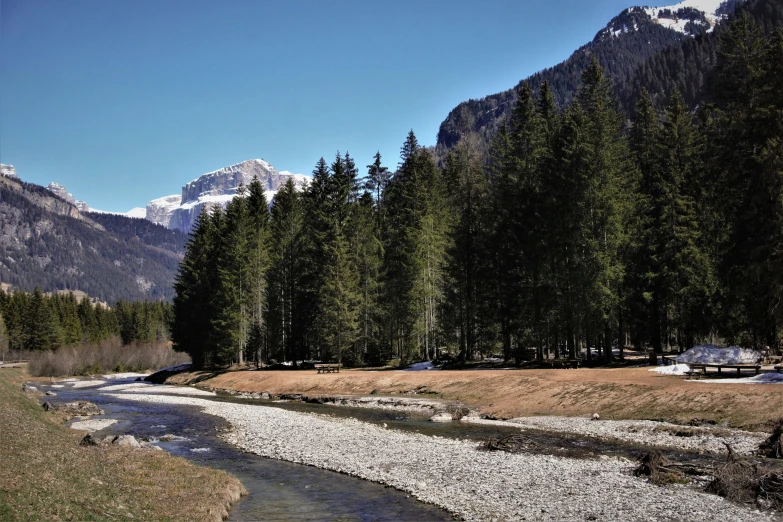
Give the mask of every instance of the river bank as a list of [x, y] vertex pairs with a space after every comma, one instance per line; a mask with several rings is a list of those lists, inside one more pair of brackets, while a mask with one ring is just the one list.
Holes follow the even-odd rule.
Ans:
[[197, 466], [163, 452], [111, 445], [86, 447], [78, 444], [86, 432], [64, 428], [61, 414], [43, 411], [35, 396], [21, 392], [21, 383], [29, 378], [23, 368], [0, 369], [0, 461], [2, 465], [0, 476], [0, 520], [107, 520], [124, 519], [174, 521], [211, 520], [218, 521], [225, 518], [232, 504], [238, 501], [243, 489], [239, 481], [225, 472]]
[[254, 454], [335, 471], [388, 485], [407, 492], [419, 499], [442, 507], [460, 517], [471, 520], [586, 520], [764, 520], [772, 517], [681, 485], [659, 487], [630, 475], [635, 463], [623, 458], [603, 457], [585, 459], [526, 453], [514, 454], [480, 451], [475, 442], [423, 435], [395, 430], [349, 418], [298, 412], [252, 404], [230, 403], [196, 397], [131, 393], [112, 393], [114, 399], [198, 407], [207, 413], [227, 420], [233, 428], [222, 437], [244, 450]]
[[547, 415], [570, 416], [588, 416], [598, 412], [603, 419], [656, 420], [687, 424], [697, 419], [752, 431], [769, 431], [781, 414], [779, 409], [770, 405], [783, 403], [783, 385], [755, 385], [693, 382], [680, 376], [658, 374], [642, 367], [607, 369], [443, 371], [414, 372], [387, 370], [382, 371], [348, 370], [335, 374], [318, 374], [314, 371], [232, 371], [221, 373], [198, 372], [174, 374], [165, 381], [169, 384], [193, 384], [204, 389], [276, 395], [305, 395], [312, 398], [323, 397], [399, 396], [441, 400], [462, 403], [490, 418], [501, 419]]

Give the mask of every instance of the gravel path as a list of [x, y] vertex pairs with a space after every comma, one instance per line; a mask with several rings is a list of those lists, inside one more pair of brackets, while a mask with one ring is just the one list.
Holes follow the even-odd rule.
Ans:
[[680, 486], [658, 487], [629, 475], [633, 465], [626, 460], [611, 458], [593, 460], [537, 455], [477, 451], [475, 443], [389, 430], [360, 421], [252, 405], [221, 403], [190, 397], [125, 394], [110, 394], [114, 398], [139, 401], [200, 406], [205, 412], [227, 419], [234, 427], [225, 437], [228, 441], [249, 452], [264, 456], [341, 472], [384, 484], [409, 492], [421, 500], [438, 505], [468, 520], [617, 520], [627, 521], [672, 520], [759, 521], [769, 519], [760, 512], [734, 505], [720, 498]]

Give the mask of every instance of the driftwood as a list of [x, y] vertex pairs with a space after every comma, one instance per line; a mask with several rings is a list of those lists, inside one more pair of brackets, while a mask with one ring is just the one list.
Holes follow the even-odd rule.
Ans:
[[634, 475], [638, 477], [643, 476], [649, 477], [650, 481], [657, 484], [680, 483], [689, 481], [685, 475], [698, 476], [708, 475], [710, 471], [706, 468], [691, 464], [672, 462], [659, 451], [655, 450], [646, 454], [639, 459], [639, 463], [637, 467], [634, 471]]
[[759, 453], [761, 456], [778, 459], [783, 458], [783, 419], [779, 419], [774, 426], [773, 431], [769, 438], [764, 441], [759, 447]]
[[538, 444], [531, 439], [520, 434], [511, 434], [487, 440], [479, 448], [488, 451], [504, 451], [512, 453], [520, 452]]
[[729, 453], [726, 463], [714, 471], [713, 479], [706, 487], [707, 492], [713, 493], [739, 503], [755, 503], [759, 508], [783, 511], [783, 475], [747, 458], [737, 456], [731, 447], [726, 443]]

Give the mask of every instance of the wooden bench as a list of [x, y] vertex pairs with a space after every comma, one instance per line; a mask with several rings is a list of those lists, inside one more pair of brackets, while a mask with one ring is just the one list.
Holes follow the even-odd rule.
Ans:
[[739, 364], [735, 365], [729, 364], [710, 364], [706, 363], [702, 364], [695, 364], [687, 363], [692, 370], [700, 369], [704, 375], [707, 373], [707, 367], [712, 367], [717, 368], [718, 372], [716, 373], [721, 374], [722, 368], [736, 368], [738, 377], [741, 373], [741, 370], [746, 369], [751, 369], [755, 370], [755, 374], [759, 374], [761, 366], [758, 364]]
[[683, 373], [687, 376], [686, 379], [690, 379], [692, 378], [696, 379], [700, 379], [702, 372], [696, 369], [692, 369]]
[[563, 368], [567, 367], [572, 368], [579, 368], [581, 360], [577, 359], [551, 359], [547, 361], [553, 369], [557, 366]]
[[337, 363], [329, 363], [325, 364], [314, 364], [318, 374], [319, 373], [330, 373], [339, 372], [341, 364]]

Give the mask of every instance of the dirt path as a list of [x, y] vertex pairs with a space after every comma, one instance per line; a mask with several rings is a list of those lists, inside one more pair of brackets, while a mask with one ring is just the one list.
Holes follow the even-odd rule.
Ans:
[[312, 395], [408, 395], [461, 401], [497, 418], [508, 418], [536, 415], [562, 415], [567, 416], [590, 415], [598, 411], [603, 418], [624, 419], [657, 419], [675, 422], [687, 422], [695, 418], [728, 422], [731, 426], [759, 430], [770, 429], [774, 421], [783, 415], [783, 385], [759, 385], [688, 382], [681, 376], [662, 376], [643, 368], [615, 369], [439, 371], [419, 372], [348, 370], [335, 374], [318, 374], [313, 370], [290, 371], [233, 371], [212, 376], [202, 373], [181, 374], [168, 379], [169, 383], [186, 384], [197, 382], [199, 386], [248, 392], [297, 393]]

